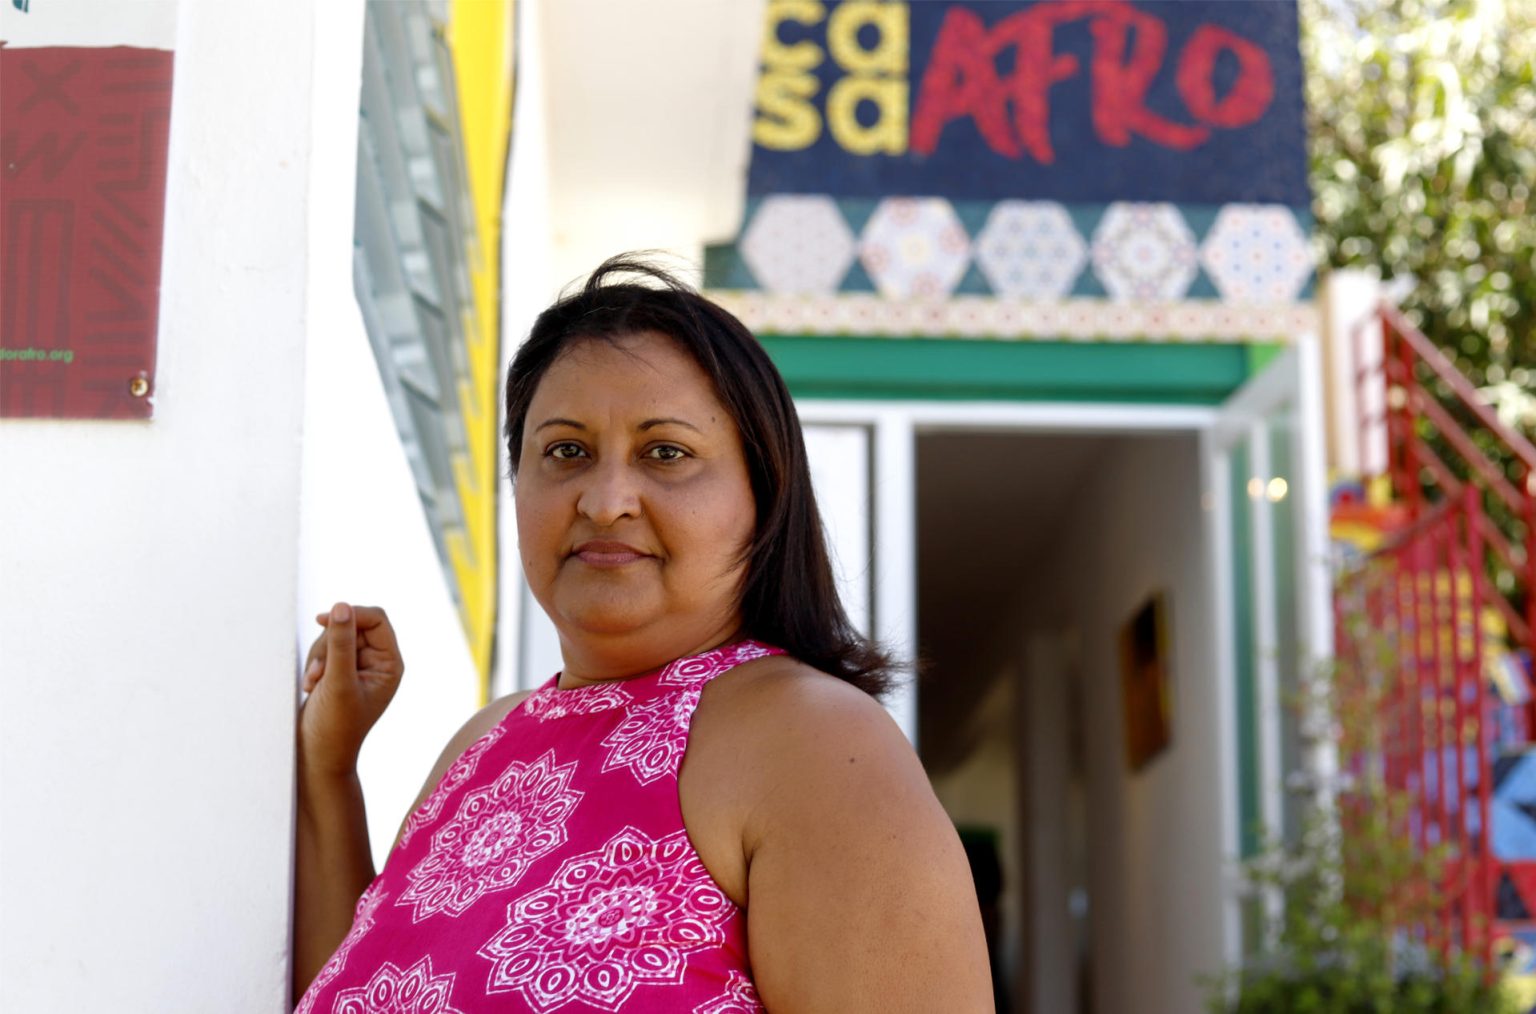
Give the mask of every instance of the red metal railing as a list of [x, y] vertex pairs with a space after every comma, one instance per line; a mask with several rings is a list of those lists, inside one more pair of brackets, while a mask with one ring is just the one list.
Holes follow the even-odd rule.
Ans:
[[[1369, 709], [1374, 720], [1371, 735], [1343, 744], [1347, 769], [1358, 779], [1374, 776], [1387, 791], [1374, 802], [1406, 805], [1391, 815], [1389, 834], [1412, 842], [1421, 857], [1435, 856], [1438, 884], [1403, 883], [1395, 898], [1403, 927], [1444, 953], [1459, 951], [1491, 960], [1497, 870], [1490, 839], [1492, 744], [1488, 734], [1490, 705], [1482, 677], [1481, 583], [1475, 577], [1480, 506], [1474, 489], [1455, 500], [1444, 501], [1388, 541], [1361, 566], [1343, 576], [1336, 592], [1338, 655], [1346, 681], [1347, 706]], [[1405, 873], [1411, 881], [1424, 872], [1412, 867]]]
[[[1477, 525], [1490, 560], [1480, 573], [1492, 581], [1489, 603], [1503, 618], [1512, 644], [1530, 650], [1536, 625], [1536, 505], [1536, 447], [1507, 425], [1480, 399], [1472, 385], [1427, 338], [1390, 305], [1380, 306], [1384, 377], [1373, 378], [1375, 383], [1385, 380], [1389, 471], [1395, 496], [1409, 507], [1411, 519], [1419, 517], [1437, 500], [1455, 500], [1468, 485], [1479, 490], [1482, 509]], [[1465, 427], [1429, 388], [1438, 383], [1449, 393], [1448, 402], [1471, 420]], [[1479, 446], [1480, 442], [1501, 448], [1516, 474], [1508, 476], [1501, 464]], [[1432, 446], [1435, 435], [1454, 453], [1455, 468]], [[1357, 383], [1372, 383], [1370, 369], [1357, 376]], [[1509, 577], [1502, 587], [1496, 578], [1501, 572]]]
[[[1361, 774], [1370, 767], [1390, 791], [1410, 801], [1401, 828], [1424, 855], [1436, 852], [1443, 860], [1443, 881], [1430, 899], [1431, 914], [1409, 928], [1438, 947], [1491, 959], [1499, 875], [1536, 884], [1536, 862], [1500, 862], [1493, 852], [1490, 804], [1495, 759], [1494, 701], [1485, 674], [1488, 654], [1496, 650], [1532, 651], [1536, 619], [1536, 447], [1501, 421], [1442, 353], [1392, 306], [1382, 305], [1372, 319], [1380, 326], [1380, 359], [1356, 354], [1355, 393], [1360, 412], [1360, 462], [1370, 463], [1370, 440], [1385, 438], [1385, 467], [1395, 499], [1407, 507], [1408, 524], [1340, 581], [1335, 601], [1338, 656], [1357, 694], [1368, 694], [1379, 716], [1367, 754], [1349, 759]], [[1523, 740], [1536, 728], [1535, 700], [1518, 717]], [[1490, 643], [1487, 619], [1496, 615], [1502, 622], [1504, 644]]]

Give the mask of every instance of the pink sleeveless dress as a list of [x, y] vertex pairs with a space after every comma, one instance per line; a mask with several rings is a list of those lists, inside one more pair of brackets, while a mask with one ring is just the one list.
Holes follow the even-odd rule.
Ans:
[[749, 974], [745, 915], [712, 880], [684, 830], [677, 779], [694, 711], [707, 681], [744, 662], [783, 651], [748, 640], [673, 662], [658, 671], [619, 682], [560, 690], [555, 676], [459, 756], [409, 822], [383, 869], [359, 900], [352, 929], [304, 995], [295, 1014], [474, 1014], [481, 1011], [736, 1014], [762, 1011]]

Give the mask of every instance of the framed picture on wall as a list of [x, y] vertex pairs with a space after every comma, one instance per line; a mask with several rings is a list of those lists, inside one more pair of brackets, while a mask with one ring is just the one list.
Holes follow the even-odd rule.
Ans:
[[1160, 591], [1150, 595], [1123, 626], [1120, 639], [1122, 701], [1128, 768], [1138, 772], [1170, 745], [1172, 717], [1168, 595]]

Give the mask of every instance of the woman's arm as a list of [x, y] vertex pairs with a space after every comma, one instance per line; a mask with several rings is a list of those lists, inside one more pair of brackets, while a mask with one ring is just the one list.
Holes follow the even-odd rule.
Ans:
[[993, 1010], [988, 957], [972, 877], [956, 832], [932, 791], [917, 756], [883, 708], [861, 692], [821, 674], [806, 673], [799, 678], [763, 681], [758, 693], [756, 728], [770, 731], [756, 750], [764, 777], [756, 781], [757, 806], [745, 819], [743, 843], [748, 862], [748, 935], [753, 974], [764, 1004], [776, 1014], [811, 1012], [987, 1012]]
[[348, 773], [317, 771], [306, 761], [300, 748], [298, 762], [298, 785], [295, 840], [295, 888], [293, 934], [293, 989], [296, 1002], [349, 931], [357, 901], [374, 876], [361, 786], [355, 770]]
[[374, 876], [362, 791], [356, 772], [357, 756], [366, 735], [393, 697], [404, 669], [392, 627], [382, 609], [338, 603], [329, 613], [316, 618], [327, 628], [310, 649], [303, 685], [309, 695], [300, 708], [296, 752], [297, 786], [293, 963], [293, 987], [297, 1000], [350, 929], [355, 903]]

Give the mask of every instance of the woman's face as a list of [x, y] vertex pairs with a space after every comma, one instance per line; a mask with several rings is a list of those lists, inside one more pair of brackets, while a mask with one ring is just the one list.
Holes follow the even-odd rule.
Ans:
[[529, 402], [514, 493], [521, 558], [532, 592], [559, 629], [563, 642], [605, 642], [640, 652], [701, 650], [737, 631], [745, 567], [741, 560], [755, 530], [755, 506], [739, 431], [705, 373], [684, 349], [660, 333], [642, 332], [617, 341], [583, 340], [571, 345], [550, 365]]

